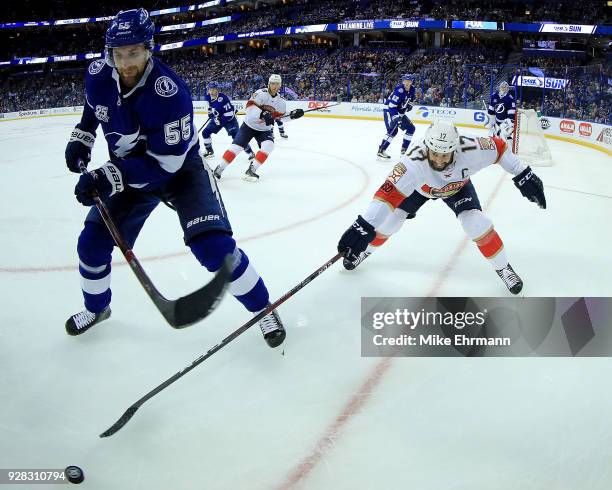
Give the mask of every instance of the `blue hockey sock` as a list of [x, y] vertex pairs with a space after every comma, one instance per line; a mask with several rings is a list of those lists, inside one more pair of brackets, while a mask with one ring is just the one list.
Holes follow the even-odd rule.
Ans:
[[250, 263], [246, 254], [236, 246], [234, 239], [226, 233], [210, 232], [195, 237], [188, 244], [196, 258], [211, 272], [216, 272], [220, 267], [226, 255], [231, 253], [233, 261], [233, 271], [228, 291], [251, 312], [261, 311], [269, 304], [269, 295], [266, 287], [262, 279]]
[[111, 291], [110, 287], [111, 275], [111, 257], [113, 246], [113, 241], [107, 231], [100, 226], [92, 223], [86, 222], [78, 241], [77, 249], [79, 257], [79, 271], [81, 278], [81, 286], [85, 307], [93, 313], [98, 313], [105, 309], [111, 302]]

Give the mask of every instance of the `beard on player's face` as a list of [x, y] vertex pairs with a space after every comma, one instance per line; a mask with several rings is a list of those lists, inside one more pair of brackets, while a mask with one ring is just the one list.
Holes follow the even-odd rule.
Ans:
[[442, 171], [446, 169], [453, 161], [454, 157], [454, 152], [450, 153], [438, 153], [428, 149], [428, 161], [431, 168], [437, 171]]
[[120, 76], [122, 83], [128, 87], [132, 87], [136, 85], [142, 76], [146, 67], [150, 54], [149, 50], [142, 44], [129, 45], [113, 48], [112, 54], [115, 66]]

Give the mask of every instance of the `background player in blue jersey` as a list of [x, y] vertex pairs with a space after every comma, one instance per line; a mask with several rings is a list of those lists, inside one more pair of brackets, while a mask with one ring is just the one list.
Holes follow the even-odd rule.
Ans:
[[[75, 189], [76, 199], [85, 206], [93, 206], [92, 192], [97, 192], [106, 203], [117, 226], [131, 249], [149, 214], [162, 200], [172, 205], [178, 215], [186, 244], [200, 263], [210, 271], [218, 271], [228, 253], [233, 259], [232, 281], [229, 290], [253, 314], [262, 311], [269, 303], [269, 295], [262, 279], [250, 263], [246, 254], [236, 246], [227, 214], [212, 173], [199, 154], [199, 143], [193, 120], [193, 105], [188, 87], [168, 66], [152, 56], [154, 26], [145, 9], [121, 11], [111, 22], [106, 34], [105, 59], [93, 62], [88, 68], [85, 83], [86, 103], [81, 121], [74, 129], [66, 149], [66, 164], [71, 171], [79, 173], [79, 161], [89, 162], [97, 128], [101, 127], [109, 152], [109, 160], [99, 168], [81, 175]], [[91, 207], [78, 240], [79, 267], [85, 310], [70, 317], [65, 326], [69, 335], [78, 335], [110, 316], [111, 291], [110, 286], [111, 258], [114, 243], [96, 207]], [[274, 311], [259, 322], [267, 344], [274, 348], [284, 341], [285, 331], [278, 315]]]
[[285, 130], [284, 123], [281, 119], [276, 119], [275, 122], [278, 127], [280, 137], [284, 139], [288, 139], [288, 135], [287, 135]]
[[[211, 135], [217, 133], [224, 127], [229, 136], [233, 139], [238, 131], [239, 127], [237, 119], [235, 115], [236, 111], [228, 96], [219, 91], [220, 86], [218, 82], [213, 81], [208, 84], [207, 88], [208, 92], [204, 99], [208, 102], [208, 114], [209, 120], [202, 131], [203, 142], [205, 147], [205, 153], [202, 155], [206, 158], [214, 156]], [[250, 161], [255, 158], [255, 154], [249, 144], [245, 149]]]
[[392, 158], [385, 152], [400, 128], [404, 133], [401, 150], [403, 155], [408, 148], [415, 131], [415, 127], [406, 114], [413, 108], [411, 104], [415, 99], [414, 75], [410, 74], [406, 74], [402, 76], [402, 83], [398, 84], [386, 101], [383, 113], [387, 133], [383, 139], [379, 147], [377, 157], [384, 159]]
[[508, 141], [512, 139], [514, 128], [514, 121], [516, 109], [516, 102], [514, 96], [510, 91], [509, 85], [506, 81], [502, 81], [499, 85], [498, 91], [492, 94], [488, 108], [488, 121], [487, 126], [490, 130], [491, 136], [498, 136], [503, 138]]

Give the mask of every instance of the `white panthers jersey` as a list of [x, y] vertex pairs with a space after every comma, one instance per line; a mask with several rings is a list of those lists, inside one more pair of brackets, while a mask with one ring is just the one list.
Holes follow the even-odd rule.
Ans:
[[454, 162], [443, 171], [436, 171], [430, 167], [427, 157], [427, 150], [423, 140], [417, 141], [408, 153], [395, 166], [384, 183], [375, 194], [374, 199], [385, 203], [393, 209], [397, 208], [405, 198], [409, 196], [415, 191], [428, 198], [447, 198], [459, 192], [469, 181], [471, 176], [487, 166], [497, 163], [501, 163], [504, 169], [514, 175], [519, 173], [526, 168], [510, 150], [502, 138], [494, 137], [485, 137], [460, 135], [459, 140], [459, 146], [455, 153]]
[[254, 130], [263, 131], [271, 130], [273, 126], [268, 126], [260, 117], [261, 110], [265, 108], [270, 111], [275, 119], [285, 115], [286, 111], [286, 101], [278, 93], [275, 97], [269, 93], [267, 88], [263, 88], [256, 91], [246, 103], [246, 111], [245, 124]]

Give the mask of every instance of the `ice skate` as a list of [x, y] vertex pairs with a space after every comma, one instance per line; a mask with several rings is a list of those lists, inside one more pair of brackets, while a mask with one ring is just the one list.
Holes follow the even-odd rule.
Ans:
[[385, 150], [380, 150], [380, 148], [376, 156], [380, 159], [382, 159], [386, 160], [391, 159], [391, 156], [386, 153]]
[[516, 294], [520, 293], [523, 287], [523, 283], [520, 277], [514, 271], [510, 264], [509, 264], [504, 268], [496, 271], [498, 275], [502, 280], [512, 294], [516, 295]]
[[219, 179], [220, 181], [223, 170], [221, 167], [221, 165], [218, 165], [215, 169], [213, 173], [213, 174], [218, 181]]
[[349, 258], [345, 257], [343, 259], [343, 265], [346, 270], [353, 270], [360, 264], [368, 257], [372, 254], [371, 253], [366, 251], [361, 253], [358, 258], [354, 260], [350, 260]]
[[244, 180], [246, 180], [250, 182], [257, 182], [259, 178], [259, 175], [253, 170], [251, 166], [249, 166], [249, 167], [245, 173]]
[[272, 312], [262, 318], [259, 322], [260, 327], [265, 340], [268, 345], [273, 348], [277, 347], [282, 344], [286, 336], [286, 332], [279, 316], [275, 309]]
[[65, 324], [65, 328], [67, 333], [72, 336], [80, 335], [95, 325], [109, 318], [111, 314], [111, 308], [107, 307], [99, 313], [95, 313], [91, 312], [86, 309], [70, 317]]

